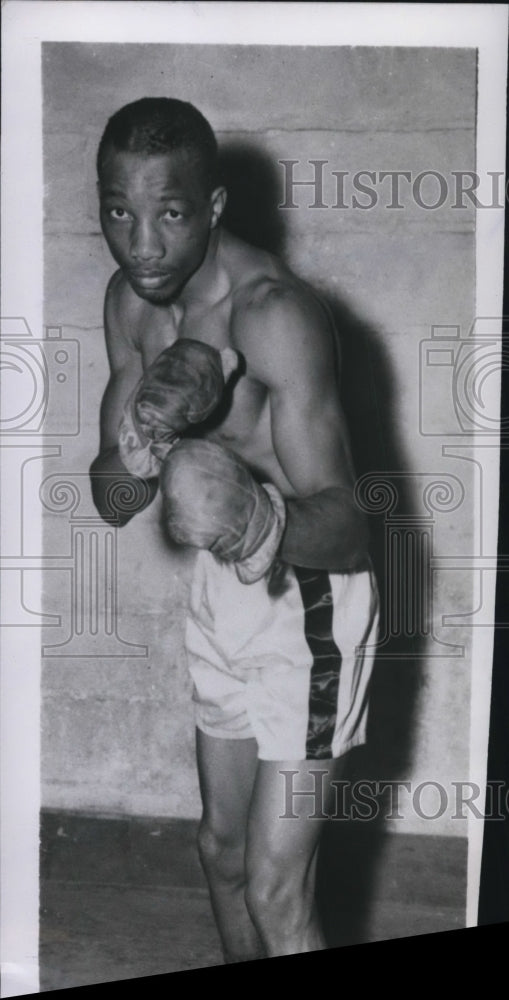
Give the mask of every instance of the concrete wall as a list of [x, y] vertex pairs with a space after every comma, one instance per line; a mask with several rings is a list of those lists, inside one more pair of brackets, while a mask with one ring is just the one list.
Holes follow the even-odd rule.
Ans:
[[[61, 622], [46, 629], [43, 674], [43, 804], [49, 807], [190, 817], [199, 815], [190, 690], [182, 644], [183, 613], [191, 565], [188, 555], [162, 550], [154, 507], [109, 539], [118, 552], [118, 635], [111, 637], [101, 616], [95, 633], [88, 621], [79, 637], [71, 613], [76, 563], [72, 542], [90, 534], [92, 510], [85, 473], [98, 448], [98, 407], [108, 375], [102, 325], [103, 290], [114, 267], [100, 232], [95, 191], [95, 149], [107, 118], [121, 105], [144, 95], [174, 96], [197, 104], [218, 133], [230, 195], [227, 223], [247, 239], [276, 251], [326, 295], [337, 317], [343, 341], [345, 406], [351, 423], [358, 473], [391, 472], [400, 492], [397, 513], [418, 518], [433, 535], [433, 555], [469, 554], [472, 543], [474, 491], [470, 462], [441, 455], [451, 419], [451, 391], [442, 380], [427, 379], [422, 400], [419, 393], [420, 346], [435, 324], [458, 326], [466, 334], [474, 316], [474, 221], [471, 206], [455, 210], [451, 171], [474, 170], [476, 59], [472, 50], [50, 44], [43, 46], [45, 193], [45, 321], [79, 343], [81, 404], [79, 434], [62, 440], [61, 456], [46, 461], [45, 476], [67, 477], [80, 492], [79, 505], [52, 501], [45, 508], [46, 553], [70, 558], [45, 576], [45, 608]], [[469, 613], [474, 601], [472, 578], [459, 569], [434, 575], [433, 639], [429, 627], [396, 631], [382, 649], [375, 673], [368, 753], [358, 754], [354, 765], [362, 776], [440, 782], [445, 786], [468, 777], [469, 633], [459, 627], [442, 628], [441, 613]], [[431, 211], [418, 206], [402, 183], [402, 209], [390, 209], [389, 181], [377, 184], [378, 204], [369, 210], [352, 207], [351, 175], [359, 171], [439, 171], [449, 184], [444, 206]], [[295, 180], [312, 178], [311, 160], [324, 160], [323, 208], [312, 209], [313, 189], [295, 187], [295, 210], [278, 208], [285, 200], [283, 159], [297, 161]], [[451, 473], [462, 482], [466, 495], [430, 509], [423, 500], [423, 487]], [[410, 812], [404, 830], [456, 834], [465, 831], [446, 814], [431, 825]], [[374, 553], [383, 578], [385, 514], [372, 515]], [[345, 209], [335, 208], [337, 170], [351, 172], [345, 183]], [[437, 180], [427, 177], [419, 191], [429, 205], [437, 200]], [[440, 641], [464, 647], [456, 657]], [[103, 527], [97, 527], [97, 546], [106, 545]]]

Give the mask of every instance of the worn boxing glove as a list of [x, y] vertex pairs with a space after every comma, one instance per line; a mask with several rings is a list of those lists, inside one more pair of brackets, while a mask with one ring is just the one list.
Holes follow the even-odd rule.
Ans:
[[284, 531], [286, 518], [284, 498], [273, 484], [258, 484], [244, 463], [234, 453], [211, 441], [200, 439], [187, 439], [177, 443], [161, 466], [160, 483], [163, 500], [163, 519], [170, 536], [176, 542], [210, 550], [221, 560], [234, 563], [238, 579], [244, 583], [252, 583], [264, 576], [273, 564]]
[[161, 352], [142, 377], [126, 404], [119, 430], [119, 453], [125, 467], [135, 475], [147, 478], [159, 475], [161, 462], [188, 427], [206, 420], [220, 402], [227, 379], [236, 366], [238, 358], [235, 352], [228, 348], [220, 352], [206, 343], [183, 337]]

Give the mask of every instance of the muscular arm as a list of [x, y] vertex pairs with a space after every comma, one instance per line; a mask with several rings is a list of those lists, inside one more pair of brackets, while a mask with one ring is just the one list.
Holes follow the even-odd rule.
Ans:
[[134, 515], [150, 504], [156, 495], [158, 483], [156, 479], [142, 480], [130, 474], [121, 461], [118, 451], [118, 432], [124, 405], [142, 374], [141, 355], [130, 341], [127, 333], [128, 321], [122, 322], [122, 296], [118, 274], [111, 279], [106, 295], [104, 318], [106, 344], [111, 372], [101, 405], [100, 424], [100, 451], [90, 468], [91, 489], [95, 505], [102, 518], [121, 526], [127, 523]]
[[345, 421], [339, 399], [333, 344], [333, 332], [320, 305], [312, 299], [286, 291], [274, 290], [254, 311], [249, 321], [259, 329], [256, 339], [252, 328], [249, 347], [254, 373], [269, 389], [273, 446], [280, 465], [295, 494], [287, 499], [287, 523], [279, 552], [280, 559], [293, 565], [342, 572], [358, 569], [365, 562], [367, 551], [367, 528], [364, 516], [355, 503], [353, 495], [354, 476]]

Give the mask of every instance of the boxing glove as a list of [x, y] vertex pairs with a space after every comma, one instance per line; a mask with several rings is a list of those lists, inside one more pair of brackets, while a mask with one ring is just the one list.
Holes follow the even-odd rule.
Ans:
[[126, 404], [119, 430], [119, 453], [124, 465], [133, 474], [147, 478], [158, 475], [161, 463], [180, 436], [191, 426], [207, 419], [220, 402], [226, 381], [237, 364], [237, 354], [228, 348], [221, 352], [205, 343], [183, 337], [161, 352], [142, 377]]
[[163, 500], [163, 520], [171, 538], [178, 543], [209, 550], [221, 560], [234, 563], [238, 579], [244, 583], [252, 583], [263, 577], [272, 566], [283, 535], [286, 517], [284, 498], [273, 484], [259, 484], [238, 456], [216, 443], [202, 439], [186, 439], [176, 444], [163, 463], [160, 474], [160, 484]]

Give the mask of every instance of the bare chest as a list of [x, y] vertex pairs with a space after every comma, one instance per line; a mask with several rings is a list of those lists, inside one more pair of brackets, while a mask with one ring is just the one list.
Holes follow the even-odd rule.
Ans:
[[[199, 430], [203, 435], [220, 442], [234, 450], [254, 467], [265, 467], [272, 452], [269, 403], [267, 389], [250, 374], [249, 358], [239, 352], [239, 367], [227, 384], [222, 403], [207, 425]], [[178, 339], [185, 338], [199, 340], [221, 350], [229, 346], [237, 349], [231, 334], [230, 311], [225, 307], [217, 307], [206, 313], [186, 313], [177, 306], [160, 309], [148, 309], [140, 321], [138, 337], [144, 371], [162, 351]]]

